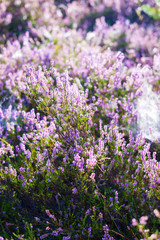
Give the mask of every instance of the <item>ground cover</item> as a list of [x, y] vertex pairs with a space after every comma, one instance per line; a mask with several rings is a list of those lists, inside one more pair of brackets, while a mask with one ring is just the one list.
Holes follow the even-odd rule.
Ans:
[[[2, 0], [0, 4], [0, 131], [0, 240], [20, 239], [24, 240], [43, 239], [97, 239], [108, 240], [121, 239], [136, 240], [141, 239], [148, 240], [160, 238], [160, 137], [148, 139], [137, 125], [138, 114], [137, 107], [137, 101], [144, 95], [146, 83], [158, 98], [160, 91], [160, 46], [159, 15], [159, 1], [133, 1], [79, 0], [75, 1], [33, 0]], [[149, 129], [151, 134], [154, 129]], [[160, 110], [157, 104], [156, 109]]]

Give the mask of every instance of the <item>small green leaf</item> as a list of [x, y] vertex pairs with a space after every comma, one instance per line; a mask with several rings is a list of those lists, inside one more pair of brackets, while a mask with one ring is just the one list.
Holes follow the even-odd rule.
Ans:
[[144, 12], [146, 14], [152, 18], [156, 21], [160, 19], [159, 11], [155, 8], [151, 7], [150, 5], [146, 4], [147, 5], [142, 5], [140, 8], [140, 10]]

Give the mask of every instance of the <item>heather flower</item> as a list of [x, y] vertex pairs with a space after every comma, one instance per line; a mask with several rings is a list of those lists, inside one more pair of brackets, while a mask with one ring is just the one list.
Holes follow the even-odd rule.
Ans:
[[96, 210], [95, 206], [92, 207], [93, 212], [97, 211]]
[[49, 168], [51, 165], [51, 163], [49, 159], [48, 159], [46, 163], [46, 164]]
[[148, 216], [142, 216], [139, 221], [141, 223], [139, 224], [146, 225], [148, 218]]
[[46, 210], [46, 214], [55, 221], [57, 221], [57, 220], [54, 215], [51, 214], [49, 210]]
[[66, 236], [66, 238], [64, 235], [63, 240], [68, 240], [72, 237], [69, 236]]
[[89, 159], [86, 160], [87, 167], [90, 167], [92, 170], [93, 168], [97, 162], [96, 158], [93, 154], [93, 150], [92, 148], [89, 152]]
[[132, 224], [133, 226], [137, 226], [138, 223], [136, 219], [134, 219], [136, 218], [132, 219]]
[[114, 238], [109, 235], [109, 229], [107, 224], [104, 226], [103, 227], [104, 235], [102, 239], [103, 240], [114, 240]]
[[88, 209], [85, 213], [85, 216], [89, 215], [89, 214], [91, 210], [92, 209]]
[[40, 218], [36, 217], [33, 218], [38, 222], [40, 222]]
[[99, 215], [98, 215], [101, 221], [103, 220], [103, 213], [100, 212]]
[[123, 61], [124, 58], [124, 54], [122, 52], [118, 52], [117, 54], [117, 58], [119, 61]]
[[24, 144], [22, 143], [19, 144], [21, 150], [24, 152], [26, 152], [26, 149]]
[[115, 195], [115, 199], [116, 203], [119, 203], [118, 198], [118, 192], [116, 190]]
[[160, 212], [156, 209], [153, 211], [156, 217], [159, 218], [160, 218]]
[[77, 188], [76, 187], [72, 189], [72, 193], [75, 194], [77, 193]]
[[90, 179], [94, 182], [95, 182], [95, 173], [93, 173], [90, 175]]
[[44, 235], [40, 236], [40, 239], [43, 239], [49, 236], [51, 234], [48, 233], [46, 234], [42, 234]]
[[153, 234], [149, 237], [151, 240], [158, 239], [158, 235], [156, 234]]
[[78, 153], [76, 154], [75, 154], [74, 158], [73, 165], [76, 165], [80, 170], [81, 171], [83, 172], [84, 170], [83, 166], [84, 164], [84, 160], [82, 157], [81, 159]]
[[91, 236], [92, 227], [89, 227], [88, 230], [88, 236]]
[[113, 206], [113, 197], [110, 197], [110, 202], [112, 203], [108, 206], [111, 207]]
[[31, 153], [30, 150], [27, 150], [26, 153], [26, 157], [29, 159], [31, 157]]

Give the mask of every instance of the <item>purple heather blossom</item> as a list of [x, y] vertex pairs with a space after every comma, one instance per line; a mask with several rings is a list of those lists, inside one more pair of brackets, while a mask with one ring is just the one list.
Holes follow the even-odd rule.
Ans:
[[60, 226], [57, 230], [53, 231], [52, 231], [51, 235], [56, 236], [58, 236], [59, 232], [62, 233], [63, 231], [63, 230]]
[[79, 167], [80, 171], [82, 171], [83, 173], [84, 169], [83, 167], [84, 163], [84, 159], [82, 157], [81, 159], [78, 153], [76, 154], [75, 154], [74, 158], [73, 165], [77, 165], [75, 166]]
[[115, 199], [116, 203], [119, 203], [118, 198], [118, 192], [116, 190], [115, 195]]
[[88, 151], [89, 156], [89, 160], [88, 158], [86, 162], [88, 168], [89, 166], [92, 170], [93, 168], [97, 162], [96, 158], [93, 154], [93, 149], [90, 149], [89, 153]]
[[95, 173], [93, 173], [90, 175], [90, 179], [94, 182], [95, 182]]
[[139, 224], [146, 225], [148, 218], [148, 216], [142, 216], [139, 221], [141, 223]]
[[55, 221], [57, 221], [57, 220], [54, 215], [53, 216], [47, 208], [46, 213], [47, 215]]
[[61, 240], [68, 240], [72, 237], [68, 236], [63, 236], [63, 239]]
[[75, 194], [77, 193], [77, 188], [76, 187], [72, 189], [72, 193]]
[[133, 226], [137, 226], [138, 223], [136, 219], [134, 219], [136, 218], [132, 219], [132, 224]]
[[26, 157], [29, 159], [31, 157], [31, 153], [30, 150], [27, 150], [26, 153]]
[[104, 235], [102, 239], [103, 240], [114, 240], [114, 238], [109, 235], [109, 228], [107, 224], [104, 226], [103, 227]]
[[85, 216], [89, 215], [89, 214], [91, 210], [92, 209], [88, 209], [85, 213]]
[[103, 213], [100, 212], [99, 215], [98, 215], [101, 221], [103, 220]]
[[92, 227], [89, 227], [88, 230], [88, 236], [91, 236]]
[[111, 207], [113, 206], [113, 197], [110, 197], [110, 202], [112, 203], [108, 206]]
[[96, 210], [95, 206], [92, 207], [93, 212], [97, 211]]
[[155, 210], [153, 211], [155, 216], [158, 218], [160, 218], [160, 213], [157, 209], [153, 209]]
[[44, 233], [41, 237], [40, 235], [40, 239], [43, 239], [49, 236], [51, 234], [47, 233], [45, 235]]

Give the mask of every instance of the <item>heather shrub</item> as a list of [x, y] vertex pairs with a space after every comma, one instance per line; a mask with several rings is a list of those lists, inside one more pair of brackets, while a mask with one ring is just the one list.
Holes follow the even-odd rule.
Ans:
[[[146, 1], [142, 4], [138, 1], [91, 1], [26, 1], [22, 1], [5, 1], [0, 4], [0, 26], [2, 32], [0, 50], [0, 195], [1, 206], [0, 213], [0, 239], [113, 239], [159, 239], [159, 213], [160, 187], [159, 139], [152, 140], [144, 138], [144, 132], [137, 130], [138, 114], [137, 106], [148, 85], [152, 91], [159, 94], [159, 25], [152, 20], [147, 28], [148, 18], [138, 19], [137, 8], [145, 6], [150, 2]], [[154, 2], [149, 4], [154, 8]]]

